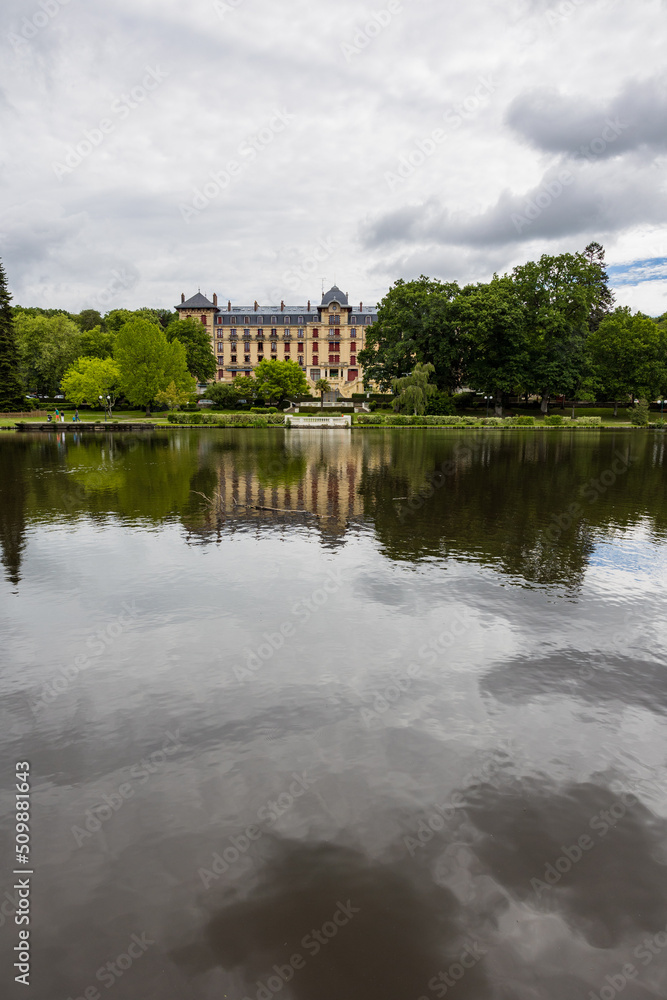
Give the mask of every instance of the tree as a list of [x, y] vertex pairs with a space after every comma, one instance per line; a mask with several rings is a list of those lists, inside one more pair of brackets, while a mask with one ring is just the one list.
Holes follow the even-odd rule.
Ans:
[[369, 329], [365, 348], [359, 352], [358, 359], [364, 370], [364, 384], [376, 383], [384, 390], [389, 390], [393, 379], [409, 375], [417, 363], [429, 363], [434, 366], [435, 382], [439, 389], [453, 389], [460, 383], [464, 361], [464, 348], [452, 306], [460, 290], [455, 282], [444, 283], [421, 275], [419, 279], [406, 282], [399, 278], [379, 304], [377, 320]]
[[667, 389], [667, 357], [664, 332], [650, 319], [640, 313], [633, 315], [628, 307], [619, 307], [603, 319], [595, 331], [590, 334], [588, 346], [597, 388], [605, 398], [614, 400], [614, 416], [618, 415], [618, 402], [631, 396], [654, 398]]
[[321, 409], [323, 409], [324, 398], [324, 394], [331, 391], [331, 386], [329, 382], [326, 378], [321, 378], [316, 381], [315, 386], [316, 391], [320, 393], [321, 403]]
[[604, 260], [605, 254], [604, 248], [598, 242], [592, 242], [584, 249], [584, 255], [589, 264], [591, 285], [598, 291], [598, 297], [591, 309], [588, 320], [589, 329], [593, 331], [597, 329], [604, 317], [611, 312], [615, 301], [615, 296], [608, 284], [608, 277]]
[[571, 393], [584, 381], [587, 361], [586, 344], [589, 330], [588, 321], [594, 306], [600, 301], [599, 268], [597, 263], [591, 264], [583, 253], [554, 256], [544, 255], [536, 262], [529, 262], [514, 268], [512, 275], [519, 298], [525, 310], [530, 346], [529, 366], [531, 385], [526, 386], [542, 396], [541, 408], [544, 413], [548, 412], [549, 397], [555, 392]]
[[115, 402], [120, 381], [120, 370], [114, 360], [110, 358], [102, 359], [98, 358], [80, 357], [76, 363], [67, 370], [61, 382], [61, 390], [69, 401], [74, 402], [77, 406], [86, 403], [96, 408], [101, 405], [100, 400], [101, 396], [104, 405], [110, 412]]
[[461, 332], [468, 342], [468, 357], [466, 381], [471, 388], [493, 397], [496, 416], [502, 416], [506, 396], [524, 390], [529, 381], [529, 346], [525, 308], [510, 277], [495, 275], [490, 283], [465, 286], [456, 302], [456, 312]]
[[37, 389], [40, 393], [52, 396], [58, 392], [61, 381], [67, 369], [72, 366], [81, 354], [81, 332], [77, 324], [64, 313], [57, 313], [50, 316], [23, 309], [15, 314], [14, 322], [23, 378], [30, 389]]
[[11, 295], [8, 290], [5, 271], [2, 262], [0, 262], [0, 411], [10, 411], [19, 412], [25, 409], [26, 403], [20, 372], [20, 356], [15, 333], [11, 305]]
[[194, 381], [187, 368], [185, 347], [177, 340], [169, 343], [162, 328], [148, 319], [131, 319], [121, 327], [114, 344], [114, 358], [120, 370], [120, 384], [122, 392], [133, 405], [146, 407], [146, 415], [150, 417], [150, 403], [160, 390], [165, 390], [172, 380], [178, 389], [194, 391], [195, 387]]
[[212, 400], [218, 409], [224, 409], [233, 408], [237, 405], [239, 396], [234, 383], [240, 380], [236, 379], [232, 383], [216, 382], [209, 385], [204, 393], [204, 398]]
[[236, 404], [243, 402], [251, 404], [256, 403], [259, 398], [258, 385], [255, 379], [249, 375], [236, 377], [233, 381], [232, 385], [235, 396]]
[[96, 326], [81, 333], [79, 338], [80, 356], [103, 358], [109, 358], [113, 356], [113, 346], [115, 338], [114, 333], [103, 331], [100, 326]]
[[392, 388], [397, 397], [394, 401], [394, 408], [397, 412], [410, 413], [417, 415], [424, 415], [429, 398], [437, 392], [437, 387], [429, 382], [430, 375], [435, 371], [433, 364], [424, 364], [418, 363], [411, 374], [400, 379], [393, 379]]
[[99, 311], [92, 309], [83, 310], [74, 318], [82, 332], [92, 330], [96, 327], [104, 328], [104, 321]]
[[254, 371], [257, 392], [258, 396], [271, 403], [281, 401], [288, 397], [308, 392], [308, 383], [301, 367], [295, 362], [289, 359], [283, 361], [264, 359], [257, 366]]
[[166, 404], [169, 409], [177, 409], [179, 406], [187, 403], [191, 397], [192, 393], [186, 389], [178, 388], [173, 379], [166, 388], [157, 392], [155, 396], [156, 402]]
[[178, 339], [185, 346], [187, 365], [190, 372], [199, 382], [206, 382], [214, 377], [217, 369], [217, 362], [212, 350], [210, 337], [204, 325], [192, 319], [171, 321], [165, 330], [168, 342]]

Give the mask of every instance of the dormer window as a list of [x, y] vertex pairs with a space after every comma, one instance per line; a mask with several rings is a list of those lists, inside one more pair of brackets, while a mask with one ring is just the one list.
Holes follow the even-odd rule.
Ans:
[[366, 316], [365, 319], [366, 324], [369, 325], [371, 322], [371, 318], [370, 316]]
[[244, 323], [249, 325], [251, 321], [251, 320], [250, 316], [245, 316], [244, 319]]
[[262, 324], [263, 324], [263, 316], [257, 316], [257, 320], [256, 321], [258, 326]]
[[237, 319], [236, 316], [232, 316], [230, 319], [231, 324], [236, 324]]
[[303, 316], [299, 316], [298, 319], [298, 324], [300, 325], [304, 323], [304, 318]]
[[277, 322], [277, 316], [272, 316], [271, 319], [271, 323], [275, 325]]

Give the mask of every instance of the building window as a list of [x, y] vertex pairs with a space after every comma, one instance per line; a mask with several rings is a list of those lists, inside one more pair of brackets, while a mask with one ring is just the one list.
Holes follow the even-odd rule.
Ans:
[[317, 339], [319, 335], [317, 327], [312, 330], [312, 337], [315, 339]]
[[250, 363], [250, 361], [251, 359], [249, 354], [245, 354], [247, 355], [244, 355], [244, 363]]
[[258, 328], [257, 334], [258, 340], [261, 336], [263, 339], [264, 332], [262, 328], [260, 328], [259, 330]]
[[[271, 327], [271, 335], [277, 335], [277, 328], [273, 327], [272, 329]], [[273, 319], [275, 320], [275, 316]]]
[[311, 368], [310, 374], [311, 380], [315, 381], [319, 380], [321, 376], [319, 368]]
[[356, 343], [355, 341], [351, 341], [350, 344], [350, 349], [352, 352], [356, 352]]
[[263, 324], [263, 316], [259, 316], [259, 314], [256, 318], [256, 322], [258, 326], [262, 324]]
[[334, 378], [338, 378], [339, 372], [338, 374], [338, 369], [332, 367], [329, 371], [329, 377]]
[[271, 318], [271, 322], [272, 324], [276, 324], [278, 320], [277, 321], [277, 316], [272, 316]]
[[247, 328], [245, 329], [244, 330], [244, 337], [249, 338], [250, 336], [250, 330], [251, 329]]
[[303, 324], [304, 322], [304, 318], [303, 316], [299, 316], [298, 319], [298, 324]]
[[231, 318], [230, 316], [230, 323], [232, 324], [236, 324], [236, 316], [232, 316]]
[[297, 347], [298, 353], [300, 353], [304, 352], [304, 344], [302, 343], [298, 343]]
[[350, 359], [350, 364], [356, 365], [356, 356], [355, 354], [351, 354]]
[[202, 314], [200, 318], [203, 325], [206, 325], [207, 319], [205, 314]]
[[289, 327], [285, 327], [284, 332], [285, 335], [290, 335], [291, 333]]
[[232, 371], [231, 374], [231, 378], [233, 379], [236, 377], [237, 373], [236, 371]]
[[348, 370], [347, 377], [349, 382], [355, 381], [358, 377], [358, 370], [355, 368], [349, 368]]
[[[297, 336], [300, 338], [303, 338], [304, 336], [304, 332], [301, 328], [300, 330], [299, 328]], [[285, 331], [288, 332], [290, 331]]]
[[232, 354], [231, 357], [231, 363], [236, 363], [237, 359], [237, 358], [236, 354]]
[[277, 344], [276, 342], [272, 342], [271, 345], [271, 351], [272, 353], [276, 353], [277, 351]]
[[317, 355], [314, 355], [312, 359], [312, 363], [316, 365], [319, 363], [319, 360]]
[[290, 354], [290, 344], [285, 342], [284, 347], [284, 354], [286, 355]]
[[366, 315], [365, 320], [366, 325], [369, 325], [371, 322], [371, 317]]

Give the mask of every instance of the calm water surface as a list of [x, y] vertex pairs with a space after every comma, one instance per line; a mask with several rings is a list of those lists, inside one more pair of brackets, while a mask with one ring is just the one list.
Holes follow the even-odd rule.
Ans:
[[[151, 435], [3, 435], [0, 441], [0, 539], [3, 558], [1, 716], [3, 905], [0, 910], [0, 946], [8, 995], [47, 1000], [113, 995], [131, 1000], [270, 1000], [275, 996], [300, 1000], [515, 1000], [667, 997], [667, 687], [666, 664], [667, 517], [665, 436], [657, 433], [503, 433], [406, 430], [364, 431], [161, 431]], [[14, 764], [26, 760], [32, 773], [31, 986], [14, 985]]]

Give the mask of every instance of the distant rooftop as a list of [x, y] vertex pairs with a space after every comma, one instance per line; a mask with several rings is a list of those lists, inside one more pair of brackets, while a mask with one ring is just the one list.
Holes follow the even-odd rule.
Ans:
[[200, 292], [198, 292], [189, 299], [180, 303], [176, 307], [176, 309], [188, 309], [211, 308], [215, 308], [214, 303], [210, 301]]

